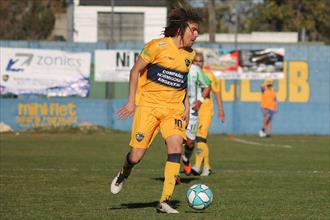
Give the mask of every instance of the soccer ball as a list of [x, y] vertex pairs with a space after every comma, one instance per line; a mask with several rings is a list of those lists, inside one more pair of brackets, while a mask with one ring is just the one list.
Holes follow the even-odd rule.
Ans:
[[195, 184], [189, 188], [186, 194], [187, 201], [189, 206], [194, 209], [198, 210], [202, 210], [207, 208], [208, 207], [209, 207], [212, 202], [213, 198], [213, 194], [210, 188], [207, 186], [203, 184]]
[[266, 133], [264, 131], [260, 130], [259, 133], [259, 137], [261, 138], [266, 137]]

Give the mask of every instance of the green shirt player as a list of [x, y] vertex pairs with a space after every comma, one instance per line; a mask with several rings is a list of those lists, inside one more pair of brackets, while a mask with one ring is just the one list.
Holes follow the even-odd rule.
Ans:
[[192, 64], [189, 71], [188, 78], [188, 93], [187, 91], [189, 101], [190, 109], [189, 120], [188, 125], [186, 130], [187, 140], [185, 144], [184, 154], [182, 155], [183, 169], [186, 175], [190, 175], [191, 171], [191, 167], [190, 158], [192, 154], [194, 148], [194, 144], [198, 127], [198, 111], [205, 98], [209, 96], [210, 90], [211, 80], [207, 77], [199, 66]]

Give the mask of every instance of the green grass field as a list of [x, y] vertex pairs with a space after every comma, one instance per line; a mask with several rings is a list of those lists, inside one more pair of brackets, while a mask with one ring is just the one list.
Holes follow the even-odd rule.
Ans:
[[[158, 136], [142, 162], [134, 169], [123, 190], [119, 195], [111, 195], [109, 188], [109, 183], [120, 167], [128, 150], [129, 133], [104, 131], [91, 134], [75, 132], [61, 133], [38, 133], [0, 134], [1, 151], [0, 219], [131, 219], [137, 220], [142, 219], [199, 219], [298, 219], [330, 219], [329, 151], [330, 147], [329, 136], [275, 136], [269, 139], [260, 139], [255, 136], [246, 136], [230, 137], [226, 135], [210, 135], [209, 140], [212, 167], [215, 173], [208, 177], [182, 176], [183, 184], [177, 186], [173, 199], [178, 206], [179, 215], [156, 214], [155, 208], [162, 189], [163, 166], [167, 156], [164, 142]], [[214, 200], [211, 207], [201, 212], [191, 210], [185, 200], [185, 191], [194, 183], [204, 183], [213, 190]]]

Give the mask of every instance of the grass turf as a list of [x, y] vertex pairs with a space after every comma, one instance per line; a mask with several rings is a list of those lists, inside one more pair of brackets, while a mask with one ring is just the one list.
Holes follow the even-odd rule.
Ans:
[[[211, 164], [214, 174], [208, 177], [181, 176], [183, 183], [176, 187], [173, 199], [180, 211], [179, 215], [156, 214], [155, 207], [162, 191], [163, 169], [167, 155], [163, 140], [158, 137], [139, 165], [135, 167], [123, 191], [117, 195], [112, 195], [109, 190], [109, 183], [121, 166], [128, 149], [129, 133], [106, 131], [89, 134], [76, 132], [42, 133], [1, 134], [0, 139], [1, 150], [0, 209], [0, 219], [132, 219], [136, 220], [143, 219], [256, 219], [330, 219], [329, 150], [329, 136], [277, 136], [267, 139], [260, 139], [255, 136], [244, 136], [210, 135], [209, 140]], [[209, 208], [201, 212], [189, 208], [185, 200], [185, 191], [194, 183], [204, 183], [212, 189], [215, 199]]]

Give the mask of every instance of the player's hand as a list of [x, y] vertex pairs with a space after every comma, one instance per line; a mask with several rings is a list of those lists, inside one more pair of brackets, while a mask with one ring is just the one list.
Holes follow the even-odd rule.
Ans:
[[219, 110], [218, 112], [218, 116], [220, 119], [223, 124], [225, 120], [224, 110], [223, 112], [223, 110]]
[[193, 108], [194, 111], [198, 111], [200, 107], [202, 104], [203, 103], [199, 100], [196, 100], [193, 104], [192, 110]]
[[182, 120], [184, 120], [186, 124], [187, 126], [189, 121], [189, 117], [190, 111], [189, 113], [189, 108], [186, 108], [184, 111], [184, 112], [182, 116]]
[[122, 107], [118, 110], [117, 114], [120, 120], [121, 119], [125, 119], [129, 117], [132, 117], [134, 113], [135, 109], [135, 105], [133, 102], [133, 104], [128, 102], [127, 104]]

